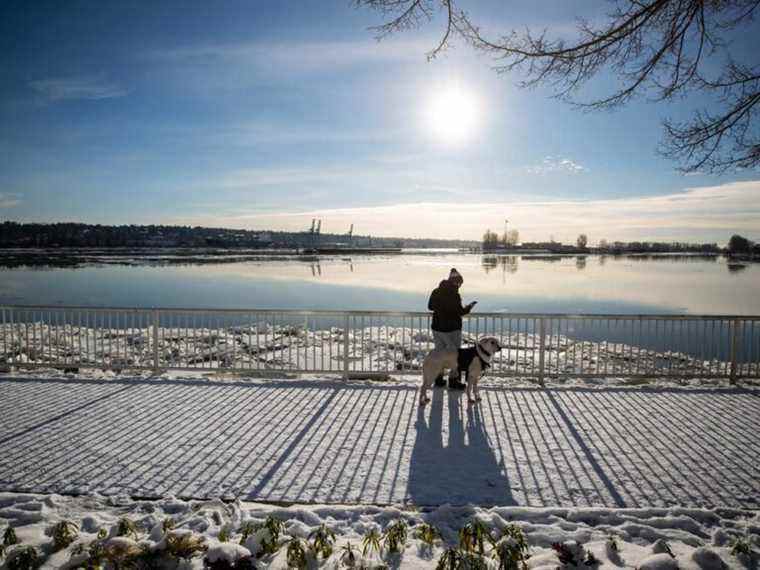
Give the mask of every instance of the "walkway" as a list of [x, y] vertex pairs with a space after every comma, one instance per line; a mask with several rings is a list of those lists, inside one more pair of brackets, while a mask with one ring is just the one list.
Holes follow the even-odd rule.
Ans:
[[414, 384], [294, 380], [218, 382], [145, 379], [100, 381], [2, 378], [0, 382], [0, 491], [124, 494], [135, 496], [222, 497], [285, 502], [414, 504], [471, 503], [486, 505], [644, 507], [654, 505], [760, 507], [760, 392], [741, 389], [485, 388], [481, 405], [469, 407], [463, 397], [436, 389], [431, 405], [419, 409]]

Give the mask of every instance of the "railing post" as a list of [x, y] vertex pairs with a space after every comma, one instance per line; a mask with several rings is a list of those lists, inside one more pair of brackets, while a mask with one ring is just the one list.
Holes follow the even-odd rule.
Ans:
[[737, 372], [737, 352], [739, 336], [739, 319], [732, 319], [730, 326], [731, 331], [730, 350], [730, 381], [732, 384], [736, 382]]
[[539, 381], [542, 386], [544, 385], [545, 359], [545, 339], [546, 335], [545, 326], [545, 318], [540, 316], [539, 323], [540, 338], [539, 357]]
[[347, 313], [344, 317], [344, 345], [343, 349], [344, 359], [344, 379], [348, 381], [349, 375], [349, 358], [348, 354], [349, 348], [349, 314]]
[[10, 332], [11, 352], [11, 356], [7, 359], [10, 366], [16, 361], [15, 337], [15, 333], [14, 310], [12, 306], [8, 308], [9, 314]]
[[154, 365], [153, 367], [154, 375], [158, 376], [160, 371], [159, 360], [159, 347], [158, 343], [159, 335], [159, 309], [153, 309], [153, 355]]
[[[3, 319], [2, 317], [3, 337], [3, 348], [4, 352], [2, 362], [0, 365], [0, 372], [4, 372], [6, 373], [11, 371], [10, 363], [11, 361], [11, 353], [13, 349], [12, 342], [9, 347], [8, 334], [6, 331], [8, 320], [6, 316], [6, 308], [2, 306]], [[12, 325], [10, 328], [12, 334]]]

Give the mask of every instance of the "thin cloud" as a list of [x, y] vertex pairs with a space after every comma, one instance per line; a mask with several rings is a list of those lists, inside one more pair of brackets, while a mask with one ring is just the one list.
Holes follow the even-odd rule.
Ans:
[[32, 89], [50, 101], [83, 100], [98, 100], [122, 97], [127, 95], [128, 91], [116, 84], [99, 78], [87, 77], [70, 77], [64, 78], [60, 77], [31, 81], [29, 84]]
[[392, 141], [398, 137], [400, 133], [389, 130], [361, 131], [338, 130], [333, 127], [302, 125], [298, 126], [269, 124], [250, 124], [231, 127], [206, 134], [202, 133], [197, 136], [205, 143], [222, 146], [234, 146], [243, 147], [264, 144], [278, 144], [287, 145], [316, 143], [325, 144], [375, 143]]
[[147, 54], [148, 59], [172, 63], [197, 64], [241, 63], [247, 65], [255, 65], [289, 71], [306, 72], [349, 67], [376, 63], [425, 61], [426, 43], [422, 41], [396, 40], [392, 41], [300, 42], [277, 43], [259, 42], [231, 43], [153, 51]]
[[526, 171], [531, 174], [536, 174], [541, 175], [553, 173], [565, 173], [574, 174], [587, 173], [589, 169], [576, 162], [571, 159], [563, 157], [558, 157], [548, 156], [543, 159], [541, 163], [533, 166], [526, 167]]
[[286, 168], [270, 167], [240, 169], [232, 171], [214, 183], [216, 187], [223, 188], [253, 189], [264, 187], [276, 187], [291, 188], [295, 186], [306, 184], [324, 184], [342, 182], [352, 182], [385, 178], [403, 178], [407, 179], [419, 174], [417, 170], [407, 169], [400, 173], [389, 173], [385, 168], [374, 168], [364, 164], [352, 166], [336, 166], [326, 167], [310, 166]]
[[11, 208], [17, 206], [21, 202], [19, 194], [0, 193], [0, 208]]
[[[681, 240], [725, 243], [732, 233], [739, 232], [752, 239], [760, 239], [760, 180], [709, 187], [693, 188], [663, 196], [601, 200], [536, 201], [483, 203], [423, 203], [351, 208], [318, 208], [305, 211], [268, 212], [252, 210], [217, 216], [197, 216], [191, 219], [196, 223], [244, 228], [301, 231], [314, 216], [323, 219], [326, 226], [343, 228], [353, 223], [364, 233], [381, 236], [394, 236], [480, 239], [486, 229], [498, 230], [503, 227], [504, 219], [509, 219], [510, 228], [519, 229], [522, 241], [546, 241], [551, 236], [566, 242], [573, 242], [579, 233], [588, 233], [592, 244], [601, 239], [630, 241], [635, 240]], [[186, 217], [174, 221], [189, 221]]]

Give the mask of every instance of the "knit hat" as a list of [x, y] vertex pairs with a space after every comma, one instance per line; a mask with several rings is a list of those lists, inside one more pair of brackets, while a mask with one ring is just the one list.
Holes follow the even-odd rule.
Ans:
[[452, 282], [457, 282], [461, 285], [463, 282], [463, 278], [461, 274], [454, 268], [452, 268], [449, 275], [448, 280]]

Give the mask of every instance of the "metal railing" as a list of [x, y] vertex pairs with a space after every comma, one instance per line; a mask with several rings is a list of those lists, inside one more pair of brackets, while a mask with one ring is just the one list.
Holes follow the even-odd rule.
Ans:
[[[1, 306], [0, 311], [0, 365], [34, 367], [158, 370], [223, 370], [261, 374], [292, 373], [340, 374], [346, 377], [379, 374], [419, 374], [424, 356], [434, 347], [428, 312], [414, 312], [200, 309], [155, 309], [23, 306]], [[760, 316], [600, 315], [478, 313], [464, 318], [463, 337], [465, 345], [484, 335], [498, 336], [504, 348], [496, 357], [488, 374], [537, 378], [596, 377], [642, 377], [719, 378], [760, 377]]]

